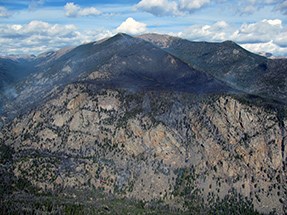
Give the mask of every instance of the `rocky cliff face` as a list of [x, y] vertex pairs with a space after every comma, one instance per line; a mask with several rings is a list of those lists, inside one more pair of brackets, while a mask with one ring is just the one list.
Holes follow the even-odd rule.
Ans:
[[206, 205], [218, 201], [235, 192], [250, 201], [259, 212], [266, 213], [274, 211], [279, 214], [286, 212], [286, 163], [287, 151], [285, 145], [286, 119], [279, 118], [277, 112], [241, 102], [231, 96], [197, 96], [187, 93], [161, 92], [146, 92], [136, 93], [123, 90], [107, 89], [93, 90], [93, 85], [80, 83], [69, 85], [45, 104], [33, 110], [26, 116], [15, 118], [13, 122], [3, 129], [0, 141], [14, 149], [12, 172], [16, 177], [25, 179], [42, 192], [65, 192], [70, 189], [101, 189], [107, 192], [148, 202], [155, 199], [179, 210], [187, 210], [193, 207], [200, 207], [199, 201]]
[[[42, 212], [46, 209], [52, 213], [75, 213], [78, 209], [83, 213], [113, 213], [130, 208], [146, 211], [160, 206], [160, 211], [173, 214], [183, 213], [190, 214], [231, 214], [240, 212], [242, 214], [258, 214], [255, 210], [264, 214], [287, 214], [287, 196], [286, 177], [287, 159], [286, 134], [287, 130], [286, 105], [281, 100], [286, 97], [285, 74], [285, 61], [268, 61], [264, 58], [249, 53], [230, 42], [219, 44], [192, 44], [195, 50], [181, 49], [185, 43], [190, 47], [189, 42], [159, 35], [143, 38], [152, 42], [120, 34], [109, 39], [57, 52], [46, 53], [32, 59], [35, 71], [12, 86], [17, 94], [12, 98], [0, 92], [1, 101], [3, 105], [2, 121], [0, 133], [0, 209], [8, 213]], [[248, 94], [250, 89], [239, 91], [252, 82], [243, 81], [255, 75], [249, 71], [267, 71], [252, 90], [257, 96]], [[240, 89], [226, 80], [228, 75], [234, 75], [234, 79], [240, 83]], [[109, 198], [124, 199], [122, 206]], [[47, 205], [42, 205], [47, 199], [53, 201]], [[223, 65], [223, 70], [219, 70], [220, 61]], [[86, 206], [92, 210], [85, 211]]]

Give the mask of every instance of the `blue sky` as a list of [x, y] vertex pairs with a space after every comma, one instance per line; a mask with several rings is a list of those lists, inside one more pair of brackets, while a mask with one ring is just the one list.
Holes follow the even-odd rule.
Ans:
[[221, 42], [227, 40], [232, 40], [249, 50], [255, 52], [270, 52], [278, 56], [287, 56], [287, 0], [175, 0], [122, 0], [118, 1], [106, 0], [85, 1], [47, 0], [0, 0], [0, 55], [17, 54], [35, 54], [68, 46], [74, 46], [112, 36], [120, 31], [133, 35], [143, 34], [151, 32], [155, 33], [168, 34], [196, 41]]

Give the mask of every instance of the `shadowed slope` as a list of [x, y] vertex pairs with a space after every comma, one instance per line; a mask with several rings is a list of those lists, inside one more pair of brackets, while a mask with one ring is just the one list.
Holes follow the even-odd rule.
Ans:
[[[247, 51], [232, 41], [226, 41], [222, 43], [193, 42], [183, 39], [165, 35], [149, 34], [139, 36], [139, 37], [150, 42], [167, 51], [187, 63], [192, 67], [200, 71], [207, 73], [220, 80], [232, 87], [247, 93], [259, 95], [285, 103], [286, 100], [287, 90], [285, 78], [281, 75], [286, 76], [286, 68], [281, 66], [282, 64], [286, 64], [287, 60], [282, 60], [281, 62], [263, 57]], [[274, 90], [279, 85], [281, 89]]]

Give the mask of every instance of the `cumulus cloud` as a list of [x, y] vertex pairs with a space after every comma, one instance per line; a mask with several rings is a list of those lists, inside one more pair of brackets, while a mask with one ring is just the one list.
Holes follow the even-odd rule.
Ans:
[[228, 39], [229, 31], [230, 31], [228, 23], [224, 21], [221, 21], [217, 22], [212, 25], [195, 25], [188, 28], [183, 32], [180, 33], [179, 36], [190, 39], [190, 40], [201, 41], [223, 41], [227, 39]]
[[281, 32], [275, 37], [273, 41], [274, 41], [274, 43], [281, 47], [282, 47], [286, 48], [287, 46], [287, 29], [285, 29], [285, 30]]
[[112, 30], [101, 29], [101, 30], [92, 29], [88, 30], [82, 30], [77, 28], [77, 26], [69, 24], [53, 24], [42, 21], [34, 20], [26, 24], [0, 24], [0, 55], [15, 54], [37, 54], [51, 50], [56, 50], [63, 47], [70, 46], [77, 46], [81, 44], [95, 41], [112, 36], [120, 32], [126, 33], [134, 35], [143, 33], [147, 31], [147, 26], [145, 23], [139, 22], [130, 17], [127, 19], [116, 28]]
[[287, 55], [287, 27], [283, 25], [283, 22], [278, 19], [271, 20], [265, 19], [258, 22], [251, 23], [247, 23], [243, 24], [237, 28], [230, 25], [224, 21], [217, 22], [211, 25], [194, 25], [188, 28], [184, 31], [176, 34], [171, 34], [181, 37], [196, 41], [207, 41], [218, 42], [226, 40], [233, 40], [247, 49], [254, 52], [270, 52], [276, 55]]
[[64, 7], [66, 13], [64, 14], [68, 17], [72, 17], [89, 16], [96, 16], [101, 14], [102, 12], [97, 9], [98, 8], [92, 7], [82, 8], [78, 5], [73, 3], [74, 2], [68, 2]]
[[248, 44], [250, 43], [242, 44], [241, 45], [242, 47], [255, 53], [265, 52], [266, 53], [272, 53], [276, 55], [285, 55], [286, 57], [287, 51], [287, 47], [283, 47], [279, 46], [272, 41], [268, 41], [270, 42], [262, 43], [255, 43]]
[[158, 16], [179, 16], [183, 15], [187, 13], [191, 13], [195, 10], [199, 9], [210, 3], [210, 0], [142, 0], [137, 4], [135, 6], [136, 9], [151, 13], [152, 14]]
[[180, 9], [186, 11], [184, 10], [190, 11], [201, 8], [206, 5], [210, 3], [210, 0], [180, 0], [179, 3], [179, 7]]
[[0, 6], [0, 18], [7, 18], [11, 16], [13, 14], [9, 11], [4, 7]]
[[118, 28], [117, 26], [116, 32], [120, 32], [134, 35], [143, 33], [147, 31], [147, 25], [144, 23], [139, 22], [130, 17], [129, 16]]
[[235, 41], [243, 45], [243, 47], [256, 52], [261, 51], [276, 53], [280, 54], [285, 55], [287, 54], [287, 27], [283, 26], [282, 21], [278, 19], [270, 20], [264, 19], [264, 20], [257, 22], [249, 24], [244, 24], [240, 26], [240, 28], [233, 33], [230, 39]]
[[68, 25], [50, 24], [46, 22], [34, 20], [25, 25], [15, 25], [17, 24], [11, 25], [1, 25], [0, 32], [1, 37], [3, 38], [16, 37], [18, 36], [24, 38], [30, 37], [31, 35], [36, 34], [39, 36], [53, 36], [58, 35], [62, 36], [67, 35], [67, 34], [76, 30], [76, 27], [73, 25]]
[[[223, 8], [230, 7], [230, 1], [226, 0], [141, 0], [135, 5], [135, 9], [136, 9], [150, 13], [156, 16], [180, 16], [192, 13], [195, 11], [212, 4], [217, 4], [218, 6]], [[232, 4], [237, 12], [242, 15], [251, 14], [265, 7], [271, 7], [275, 11], [279, 11], [287, 16], [287, 0], [239, 0], [232, 3]]]
[[114, 35], [109, 31], [98, 31], [94, 30], [86, 31], [79, 31], [75, 25], [68, 25], [52, 24], [45, 22], [35, 20], [23, 25], [15, 24], [0, 25], [0, 47], [1, 45], [0, 55], [15, 54], [36, 54], [50, 50], [55, 50], [67, 46], [74, 46], [104, 38], [105, 37]]
[[282, 21], [278, 19], [273, 20], [269, 20], [265, 19], [259, 22], [248, 24], [243, 24], [239, 29], [235, 31], [231, 37], [231, 39], [241, 43], [257, 43], [261, 42], [265, 43], [270, 41], [279, 36], [280, 36], [283, 31]]
[[148, 12], [154, 15], [158, 16], [175, 15], [173, 16], [181, 15], [181, 13], [178, 9], [178, 5], [177, 2], [173, 1], [165, 0], [141, 0], [135, 7], [135, 8], [143, 11]]
[[[97, 30], [93, 29], [87, 30], [80, 30], [74, 25], [69, 25], [53, 24], [41, 21], [34, 20], [26, 24], [0, 24], [0, 47], [1, 45], [0, 55], [13, 54], [36, 54], [50, 50], [55, 50], [67, 46], [76, 46], [85, 43], [94, 41], [108, 37], [110, 37], [119, 32], [122, 32], [134, 35], [148, 32], [148, 26], [144, 23], [137, 21], [130, 17], [123, 22], [116, 28], [112, 30]], [[238, 43], [245, 48], [254, 52], [270, 52], [276, 55], [283, 55], [287, 56], [287, 26], [279, 19], [265, 19], [258, 22], [243, 24], [237, 27], [225, 21], [221, 21], [206, 25], [192, 25], [182, 32], [174, 32], [169, 34], [196, 41], [202, 41], [219, 42], [227, 40], [232, 40]]]
[[112, 36], [120, 32], [126, 33], [134, 35], [143, 33], [147, 31], [147, 26], [145, 23], [139, 22], [130, 17], [120, 24], [117, 28], [110, 30], [103, 29], [99, 30], [92, 29], [88, 30], [79, 30], [76, 25], [53, 24], [46, 22], [34, 20], [26, 24], [0, 24], [0, 55], [15, 54], [37, 54], [51, 50], [56, 50], [63, 47], [70, 46], [77, 46], [81, 44], [95, 41]]

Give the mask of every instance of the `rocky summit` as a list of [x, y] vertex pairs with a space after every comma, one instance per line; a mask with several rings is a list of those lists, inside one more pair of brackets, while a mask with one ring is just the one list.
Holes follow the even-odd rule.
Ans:
[[0, 57], [0, 120], [0, 210], [4, 214], [46, 214], [232, 214], [287, 214], [287, 149], [286, 145], [287, 123], [287, 59], [269, 59], [249, 52], [230, 41], [219, 43], [193, 42], [165, 35], [150, 34], [134, 37], [124, 34], [118, 34], [113, 37], [91, 43], [34, 56]]

